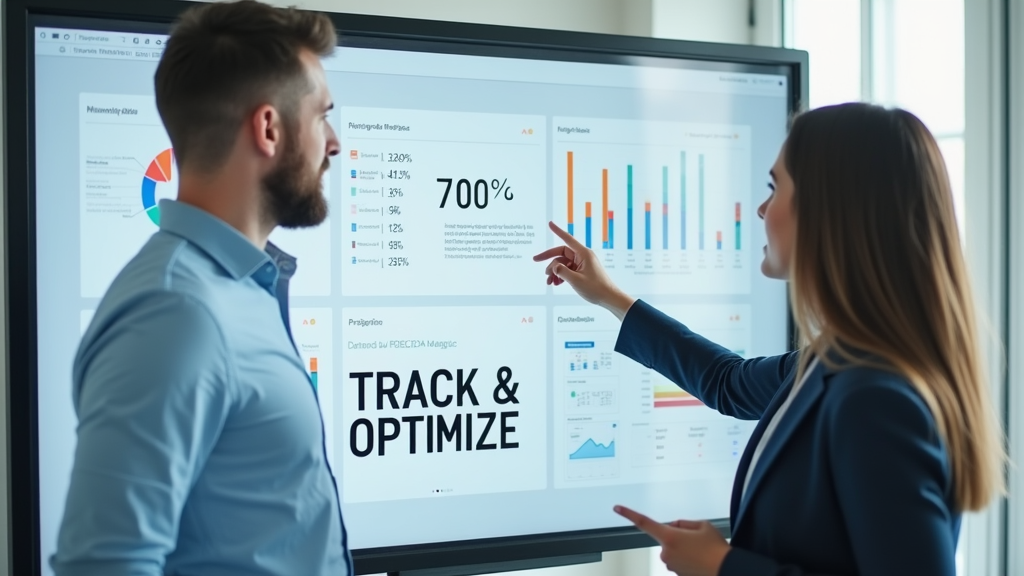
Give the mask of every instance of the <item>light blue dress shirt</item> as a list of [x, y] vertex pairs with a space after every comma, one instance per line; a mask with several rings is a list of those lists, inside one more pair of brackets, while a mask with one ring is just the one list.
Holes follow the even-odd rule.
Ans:
[[288, 329], [286, 280], [294, 268], [294, 260], [270, 246], [262, 252], [237, 231], [201, 209], [168, 200], [161, 202], [161, 228], [111, 284], [83, 338], [73, 368], [73, 399], [78, 421], [76, 453], [64, 516], [51, 564], [58, 576], [198, 575], [213, 576], [351, 576], [353, 572], [334, 479], [326, 459], [323, 426], [315, 392]]

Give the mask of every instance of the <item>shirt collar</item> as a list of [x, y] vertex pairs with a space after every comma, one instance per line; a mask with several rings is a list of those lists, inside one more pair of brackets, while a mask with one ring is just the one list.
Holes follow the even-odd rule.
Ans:
[[294, 274], [297, 268], [297, 259], [293, 256], [285, 252], [268, 240], [266, 247], [266, 252], [277, 266], [280, 274], [280, 280], [285, 281], [289, 280]]
[[[261, 250], [237, 230], [211, 214], [199, 208], [181, 202], [165, 199], [160, 201], [160, 226], [161, 230], [181, 237], [198, 247], [216, 262], [236, 280], [252, 276], [261, 286], [270, 287], [276, 283], [278, 272], [277, 266], [269, 253]], [[285, 254], [272, 245], [267, 245], [280, 254]]]

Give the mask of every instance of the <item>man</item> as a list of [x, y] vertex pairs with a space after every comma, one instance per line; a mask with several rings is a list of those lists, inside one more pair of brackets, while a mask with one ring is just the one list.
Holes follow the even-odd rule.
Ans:
[[287, 314], [287, 278], [295, 269], [295, 261], [266, 242], [275, 226], [302, 227], [319, 225], [328, 216], [320, 182], [340, 144], [325, 117], [333, 106], [319, 59], [334, 50], [336, 31], [327, 17], [245, 0], [191, 8], [176, 24], [155, 75], [156, 102], [179, 165], [179, 199], [160, 203], [160, 229], [112, 283], [82, 341], [74, 364], [73, 399], [79, 420], [77, 447], [66, 508], [52, 565], [57, 575], [159, 575], [168, 574], [309, 576], [353, 574], [336, 488], [326, 457], [322, 424], [314, 389], [289, 334]]

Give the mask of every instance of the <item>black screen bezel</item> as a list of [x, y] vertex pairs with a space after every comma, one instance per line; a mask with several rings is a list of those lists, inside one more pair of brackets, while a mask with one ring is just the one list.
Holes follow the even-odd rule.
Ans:
[[[36, 302], [34, 88], [34, 30], [36, 26], [90, 28], [87, 18], [103, 22], [97, 29], [143, 33], [166, 33], [175, 16], [195, 3], [171, 0], [6, 0], [4, 17], [5, 163], [5, 206], [7, 349], [9, 516], [10, 569], [12, 574], [41, 575], [38, 474]], [[808, 92], [808, 61], [806, 52], [774, 48], [707, 43], [347, 14], [330, 14], [341, 36], [339, 45], [537, 59], [627, 64], [659, 59], [659, 66], [676, 62], [688, 68], [703, 68], [732, 72], [758, 72], [788, 76], [788, 105], [790, 114], [804, 110]], [[355, 550], [356, 572], [362, 574], [597, 553], [653, 545], [648, 537], [631, 528], [605, 529]], [[728, 533], [728, 519], [716, 519], [713, 524]], [[786, 340], [792, 343], [794, 331], [790, 321]]]

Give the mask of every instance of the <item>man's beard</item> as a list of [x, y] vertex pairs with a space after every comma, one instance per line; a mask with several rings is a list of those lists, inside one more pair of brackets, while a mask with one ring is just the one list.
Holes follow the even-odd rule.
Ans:
[[317, 226], [326, 220], [328, 213], [328, 205], [322, 189], [322, 176], [329, 167], [329, 161], [326, 157], [319, 171], [309, 171], [308, 164], [301, 154], [297, 145], [290, 145], [286, 150], [278, 165], [263, 179], [264, 209], [268, 220], [282, 228], [301, 228]]

